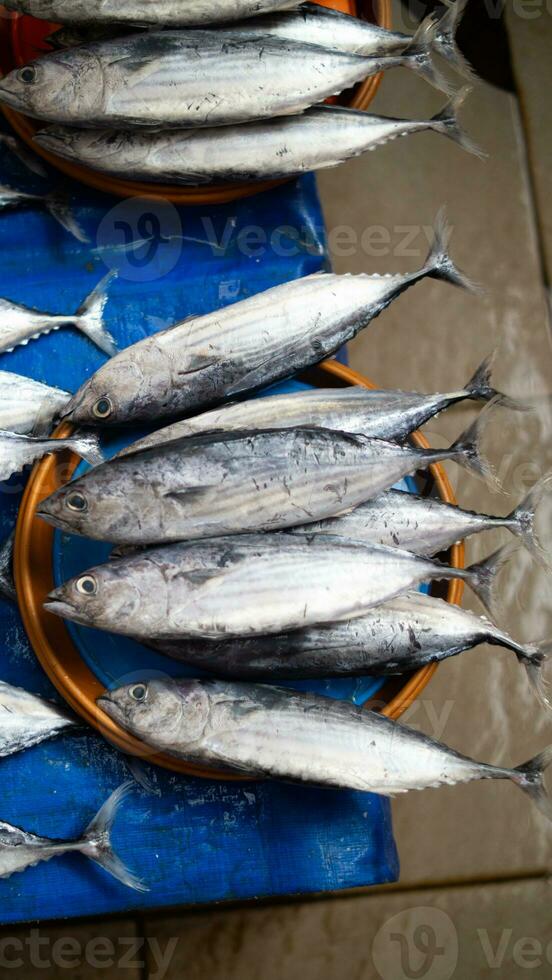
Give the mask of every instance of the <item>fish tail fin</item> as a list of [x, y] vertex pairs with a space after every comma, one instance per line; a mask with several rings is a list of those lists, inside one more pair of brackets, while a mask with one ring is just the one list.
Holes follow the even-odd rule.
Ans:
[[431, 126], [433, 130], [442, 134], [459, 144], [464, 150], [477, 156], [481, 159], [485, 159], [487, 155], [472, 139], [459, 123], [458, 113], [471, 91], [470, 86], [465, 86], [462, 90], [454, 94], [449, 101], [431, 120]]
[[437, 23], [434, 16], [430, 14], [419, 26], [403, 53], [402, 57], [405, 64], [436, 88], [448, 95], [452, 95], [456, 89], [435, 65], [432, 57], [436, 41]]
[[112, 848], [111, 833], [116, 815], [121, 805], [133, 789], [136, 783], [130, 780], [120, 786], [103, 805], [86, 830], [81, 843], [81, 852], [92, 860], [123, 884], [138, 891], [144, 891], [148, 890], [146, 885], [128, 869]]
[[552, 744], [542, 752], [534, 758], [511, 771], [511, 778], [522, 790], [528, 794], [538, 808], [548, 819], [552, 821], [552, 799], [544, 784], [544, 773], [552, 763]]
[[552, 704], [548, 696], [548, 685], [544, 677], [544, 668], [552, 656], [552, 641], [543, 641], [543, 642], [528, 644], [516, 650], [518, 660], [526, 669], [529, 681], [539, 700], [545, 707], [552, 708]]
[[53, 218], [67, 231], [80, 242], [86, 244], [91, 241], [84, 230], [78, 222], [72, 207], [68, 196], [65, 192], [57, 190], [50, 193], [44, 199], [44, 206]]
[[460, 49], [456, 40], [457, 31], [466, 9], [469, 0], [455, 0], [455, 2], [444, 0], [448, 8], [438, 20], [434, 43], [434, 48], [449, 64], [458, 73], [471, 80], [477, 79], [476, 73]]
[[497, 579], [500, 572], [503, 567], [517, 550], [516, 545], [508, 544], [503, 546], [482, 561], [472, 565], [466, 569], [464, 579], [480, 600], [493, 619], [500, 611], [500, 604], [497, 594]]
[[531, 406], [504, 394], [493, 387], [492, 382], [492, 374], [496, 357], [496, 349], [486, 357], [479, 366], [473, 376], [463, 389], [471, 400], [492, 402], [496, 405], [518, 411], [529, 411]]
[[501, 489], [499, 482], [490, 463], [483, 454], [480, 443], [482, 435], [486, 427], [490, 413], [494, 407], [494, 401], [485, 406], [473, 423], [462, 433], [450, 448], [448, 458], [453, 460], [471, 472], [481, 477], [491, 484]]
[[450, 228], [446, 216], [445, 208], [441, 208], [436, 217], [434, 228], [434, 239], [426, 260], [424, 267], [420, 275], [447, 282], [475, 293], [481, 292], [481, 287], [474, 283], [462, 272], [455, 266], [448, 252], [448, 240], [450, 236]]
[[535, 484], [524, 499], [504, 521], [509, 530], [519, 538], [527, 549], [540, 564], [549, 570], [552, 563], [539, 540], [535, 526], [535, 518], [536, 512], [543, 498], [552, 489], [552, 473], [548, 473]]
[[79, 431], [70, 437], [69, 441], [71, 446], [71, 449], [79, 455], [92, 466], [98, 465], [104, 462], [104, 456], [100, 446], [100, 438], [98, 433], [89, 431]]
[[107, 329], [104, 323], [103, 315], [107, 300], [107, 288], [117, 274], [115, 270], [111, 270], [102, 279], [77, 310], [75, 324], [94, 344], [110, 356], [114, 356], [117, 352], [117, 347], [114, 339]]

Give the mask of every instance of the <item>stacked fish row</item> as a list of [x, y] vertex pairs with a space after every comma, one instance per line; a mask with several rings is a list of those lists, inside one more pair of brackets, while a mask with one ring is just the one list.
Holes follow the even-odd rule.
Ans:
[[198, 185], [219, 181], [244, 181], [282, 178], [335, 165], [396, 138], [423, 131], [433, 131], [449, 137], [471, 152], [480, 152], [458, 124], [457, 114], [466, 92], [456, 93], [440, 113], [427, 121], [386, 118], [322, 103], [370, 76], [397, 66], [408, 67], [450, 95], [451, 85], [434, 64], [434, 53], [442, 55], [461, 73], [471, 73], [455, 43], [455, 33], [467, 0], [450, 1], [440, 19], [428, 18], [413, 36], [387, 30], [321, 6], [289, 0], [168, 2], [152, 4], [137, 0], [122, 3], [9, 0], [7, 8], [58, 22], [66, 26], [49, 40], [62, 48], [12, 72], [0, 84], [0, 100], [23, 113], [55, 125], [37, 134], [37, 143], [59, 155], [119, 178]]

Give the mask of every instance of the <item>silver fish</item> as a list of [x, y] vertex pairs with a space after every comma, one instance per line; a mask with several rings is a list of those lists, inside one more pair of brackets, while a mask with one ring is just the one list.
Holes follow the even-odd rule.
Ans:
[[111, 840], [111, 829], [119, 807], [134, 787], [134, 782], [130, 781], [120, 786], [104, 804], [79, 840], [54, 840], [36, 835], [4, 822], [0, 822], [0, 878], [7, 878], [16, 873], [21, 872], [42, 862], [72, 852], [79, 852], [93, 861], [127, 887], [140, 891], [148, 890], [142, 881], [129, 871], [113, 850]]
[[480, 151], [458, 124], [457, 113], [467, 92], [462, 92], [430, 120], [414, 121], [374, 116], [364, 112], [333, 106], [316, 106], [297, 116], [216, 128], [153, 133], [146, 131], [124, 132], [88, 130], [59, 127], [40, 132], [34, 138], [38, 144], [57, 155], [111, 175], [133, 179], [190, 185], [207, 184], [217, 181], [271, 180], [336, 166], [343, 162], [398, 138], [426, 131], [432, 131], [450, 138], [470, 152], [481, 155]]
[[440, 662], [485, 643], [512, 651], [527, 671], [530, 682], [542, 703], [549, 706], [542, 669], [552, 656], [552, 641], [521, 644], [484, 617], [435, 597], [419, 593], [409, 593], [392, 599], [370, 610], [361, 617], [344, 622], [330, 623], [282, 634], [214, 641], [188, 639], [177, 641], [145, 641], [147, 645], [196, 669], [207, 671], [224, 678], [275, 682], [336, 677], [396, 675], [416, 671], [429, 664]]
[[13, 687], [6, 683], [0, 681], [0, 759], [39, 744], [44, 741], [54, 737], [67, 730], [81, 727], [80, 723], [66, 711], [56, 705], [21, 689]]
[[13, 568], [15, 534], [14, 530], [3, 543], [0, 548], [0, 597], [13, 603], [17, 603], [17, 595], [14, 577]]
[[81, 243], [89, 243], [89, 238], [79, 224], [73, 212], [68, 198], [64, 193], [57, 191], [50, 192], [43, 194], [27, 192], [1, 184], [0, 189], [0, 211], [9, 211], [19, 209], [43, 209], [52, 217], [67, 231]]
[[284, 10], [297, 6], [302, 0], [183, 0], [135, 0], [6, 0], [4, 6], [9, 10], [64, 24], [126, 24], [133, 26], [140, 24], [184, 26], [195, 26], [235, 20], [271, 11]]
[[479, 433], [485, 413], [447, 450], [426, 450], [325, 429], [282, 429], [206, 434], [184, 438], [107, 462], [58, 490], [39, 505], [37, 515], [67, 531], [118, 544], [143, 545], [290, 528], [342, 514], [388, 488], [410, 473], [447, 459], [455, 461], [482, 476], [489, 470], [478, 449]]
[[104, 325], [103, 314], [107, 301], [107, 287], [117, 273], [109, 272], [98, 284], [73, 315], [45, 313], [14, 302], [6, 298], [0, 298], [0, 353], [13, 351], [18, 346], [25, 345], [31, 340], [65, 327], [72, 327], [79, 330], [99, 348], [110, 356], [117, 352], [115, 341]]
[[20, 160], [26, 168], [38, 176], [43, 178], [47, 177], [47, 173], [39, 158], [35, 154], [30, 151], [25, 143], [11, 134], [5, 133], [0, 133], [0, 145], [4, 146], [15, 156]]
[[183, 416], [287, 377], [324, 359], [350, 340], [404, 291], [426, 277], [442, 280], [458, 286], [469, 287], [470, 283], [451, 261], [445, 243], [448, 232], [444, 215], [440, 214], [436, 222], [435, 239], [423, 268], [413, 274], [384, 276], [341, 276], [328, 273], [319, 273], [278, 286], [222, 310], [186, 321], [143, 340], [118, 354], [81, 387], [64, 411], [63, 416], [78, 424], [113, 425]]
[[467, 583], [487, 607], [495, 605], [496, 575], [511, 555], [511, 547], [501, 549], [481, 563], [461, 570], [399, 550], [324, 535], [300, 536], [278, 533], [238, 536], [167, 545], [134, 553], [88, 570], [54, 590], [48, 597], [43, 608], [72, 621], [119, 634], [158, 640], [192, 637], [214, 639], [284, 632], [326, 622], [336, 622], [361, 616], [370, 608], [433, 579], [459, 580]]
[[471, 535], [499, 528], [505, 528], [518, 537], [540, 563], [548, 566], [550, 561], [538, 539], [535, 527], [535, 512], [543, 497], [551, 489], [552, 475], [548, 474], [538, 481], [523, 501], [506, 517], [488, 515], [462, 509], [434, 497], [426, 497], [394, 490], [387, 491], [343, 516], [295, 529], [299, 533], [322, 533], [352, 538], [363, 541], [398, 547], [423, 556], [432, 556], [448, 549], [458, 541]]
[[492, 356], [484, 360], [465, 388], [444, 394], [424, 394], [385, 389], [370, 389], [359, 386], [326, 389], [320, 388], [276, 395], [271, 395], [232, 404], [178, 422], [149, 434], [119, 451], [117, 458], [181, 438], [214, 431], [225, 432], [254, 429], [309, 427], [323, 428], [358, 434], [376, 439], [404, 441], [412, 432], [449, 407], [467, 400], [482, 401], [493, 401], [495, 405], [522, 410], [522, 404], [499, 392], [492, 386]]
[[410, 67], [450, 95], [452, 86], [436, 70], [430, 56], [436, 26], [432, 23], [421, 27], [404, 53], [382, 58], [366, 58], [265, 36], [259, 37], [246, 33], [220, 34], [214, 31], [183, 31], [147, 32], [44, 55], [38, 60], [13, 71], [0, 81], [0, 101], [21, 112], [51, 122], [89, 128], [165, 128], [210, 127], [297, 113], [380, 71], [400, 66]]
[[98, 436], [94, 433], [79, 433], [65, 439], [46, 439], [28, 436], [8, 431], [0, 431], [0, 481], [5, 481], [46, 455], [68, 450], [77, 454], [94, 466], [104, 461], [100, 448]]
[[197, 764], [256, 778], [268, 778], [364, 791], [390, 796], [411, 791], [484, 779], [510, 779], [525, 792], [548, 818], [552, 820], [552, 803], [544, 785], [544, 771], [552, 762], [552, 746], [515, 770], [476, 762], [436, 741], [383, 716], [345, 702], [281, 688], [234, 682], [156, 679], [124, 686], [100, 697], [97, 703], [104, 712], [154, 749]]
[[53, 421], [71, 397], [70, 393], [11, 372], [0, 371], [0, 430], [8, 430], [23, 434], [43, 435], [49, 432]]

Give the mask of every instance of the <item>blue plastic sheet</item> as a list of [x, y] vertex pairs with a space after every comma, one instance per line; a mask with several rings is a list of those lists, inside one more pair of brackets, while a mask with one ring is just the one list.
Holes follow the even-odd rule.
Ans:
[[[114, 843], [123, 858], [151, 887], [145, 896], [127, 890], [79, 854], [57, 859], [0, 882], [0, 922], [32, 920], [325, 891], [396, 880], [398, 867], [388, 801], [372, 795], [275, 784], [227, 783], [186, 778], [149, 767], [159, 797], [138, 789], [125, 804], [115, 825]], [[0, 295], [52, 312], [72, 313], [110, 267], [120, 271], [111, 287], [107, 313], [110, 328], [122, 347], [185, 316], [209, 311], [271, 286], [323, 268], [327, 261], [322, 217], [313, 179], [305, 178], [278, 190], [243, 202], [204, 210], [119, 201], [79, 190], [77, 214], [92, 243], [82, 246], [41, 210], [0, 214], [3, 247], [0, 268]], [[129, 774], [125, 760], [96, 734], [71, 735], [3, 761], [0, 819], [50, 837], [73, 837], [81, 833], [108, 794]], [[105, 356], [76, 331], [64, 329], [0, 357], [0, 368], [73, 390], [103, 362]], [[29, 647], [17, 610], [0, 600], [2, 651], [0, 678], [43, 695], [56, 696]], [[13, 528], [24, 480], [16, 478], [1, 487], [0, 529], [5, 535]], [[30, 189], [46, 188], [3, 151], [0, 156], [0, 180]]]

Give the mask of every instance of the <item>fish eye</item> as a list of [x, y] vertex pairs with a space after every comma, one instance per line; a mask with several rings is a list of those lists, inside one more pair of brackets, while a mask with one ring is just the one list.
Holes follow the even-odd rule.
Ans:
[[129, 693], [132, 699], [139, 703], [144, 702], [147, 697], [147, 686], [143, 684], [137, 684], [130, 689]]
[[98, 591], [98, 584], [95, 578], [90, 575], [85, 575], [78, 579], [76, 583], [76, 588], [79, 593], [86, 596], [96, 595]]
[[27, 66], [22, 68], [19, 72], [19, 80], [26, 84], [31, 84], [35, 82], [37, 75], [37, 71], [36, 67], [32, 66]]
[[72, 492], [66, 499], [67, 507], [71, 510], [78, 512], [83, 512], [87, 510], [87, 501], [83, 494], [79, 492]]
[[93, 407], [93, 414], [100, 419], [104, 419], [108, 417], [112, 414], [113, 410], [112, 401], [106, 396], [99, 398]]

